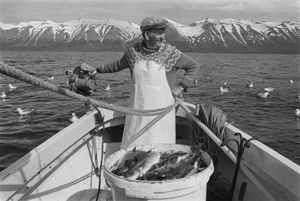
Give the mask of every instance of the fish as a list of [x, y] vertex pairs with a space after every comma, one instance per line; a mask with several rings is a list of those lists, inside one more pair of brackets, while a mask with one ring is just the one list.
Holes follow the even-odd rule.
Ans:
[[161, 161], [158, 163], [153, 165], [149, 170], [150, 171], [154, 170], [158, 168], [165, 167], [170, 164], [174, 164], [183, 159], [188, 157], [189, 154], [187, 152], [177, 151], [179, 152], [164, 154], [166, 155], [161, 154]]
[[126, 161], [131, 159], [134, 160], [138, 160], [143, 157], [143, 156], [147, 154], [147, 151], [135, 149], [137, 148], [135, 146], [132, 150], [128, 151], [120, 158], [119, 159], [116, 163], [116, 165], [115, 163], [116, 168], [122, 167]]
[[135, 180], [138, 178], [143, 176], [152, 166], [160, 161], [160, 153], [156, 152], [147, 152], [147, 154], [139, 160], [137, 161], [135, 165], [131, 168], [124, 174], [124, 178], [130, 179], [131, 180]]
[[191, 170], [187, 170], [185, 175], [184, 176], [184, 177], [188, 177], [196, 174], [199, 172], [198, 164], [198, 160], [193, 166], [191, 164], [189, 169]]
[[186, 170], [187, 172], [188, 164], [183, 160], [181, 160], [179, 166], [175, 168], [166, 175], [166, 179], [170, 180], [182, 178], [184, 177]]
[[120, 158], [119, 159], [111, 169], [110, 171], [115, 174], [119, 176], [124, 176], [125, 173], [136, 164], [137, 161], [145, 155], [147, 154], [147, 151], [141, 150], [137, 150], [135, 146], [132, 150], [130, 150], [127, 152]]
[[174, 164], [168, 164], [159, 168], [152, 170], [148, 172], [144, 175], [144, 180], [148, 180], [152, 181], [156, 179], [162, 180], [165, 179], [171, 180], [174, 179], [182, 178], [191, 171], [191, 175], [198, 171], [196, 170], [192, 170], [198, 168], [198, 164], [197, 166], [196, 164], [197, 168], [194, 168], [196, 162], [197, 165], [202, 157], [202, 153], [200, 148], [202, 145], [200, 146], [195, 146], [190, 148], [192, 152], [192, 154], [187, 154], [190, 156]]

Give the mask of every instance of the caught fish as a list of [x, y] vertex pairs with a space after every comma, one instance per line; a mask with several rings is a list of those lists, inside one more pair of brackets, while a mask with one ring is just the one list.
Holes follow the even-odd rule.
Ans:
[[201, 151], [202, 144], [196, 146], [190, 147], [190, 153], [179, 151], [175, 152], [173, 151], [169, 151], [165, 153], [153, 152], [152, 149], [148, 151], [138, 150], [135, 148], [129, 151], [120, 158], [111, 169], [111, 172], [119, 176], [132, 180], [138, 180], [142, 179], [146, 181], [155, 181], [170, 180], [177, 179], [194, 175], [200, 172], [207, 167], [205, 163], [202, 162], [202, 149]]
[[184, 177], [186, 177], [194, 175], [198, 173], [199, 171], [200, 173], [200, 169], [198, 167], [198, 162], [197, 162], [192, 165], [194, 166], [190, 165], [191, 169], [189, 171], [188, 169]]
[[182, 178], [185, 174], [187, 167], [187, 163], [183, 160], [181, 160], [180, 165], [172, 171], [169, 172], [166, 176], [167, 179], [170, 180]]
[[138, 160], [147, 154], [147, 152], [143, 150], [137, 150], [136, 147], [132, 149], [134, 150], [129, 151], [120, 158], [113, 167], [112, 166], [111, 172], [119, 176], [124, 176], [125, 173], [131, 168], [135, 165]]
[[158, 168], [165, 167], [170, 164], [174, 164], [183, 159], [187, 157], [188, 157], [189, 154], [185, 152], [177, 151], [179, 152], [165, 154], [161, 154], [161, 161], [158, 163], [153, 165], [149, 170], [150, 171], [151, 171]]
[[149, 153], [148, 153], [142, 158], [138, 161], [137, 160], [136, 164], [125, 173], [124, 177], [131, 180], [135, 180], [139, 177], [143, 176], [153, 165], [159, 162], [160, 158], [160, 153], [156, 152], [151, 152]]
[[124, 166], [124, 163], [128, 160], [139, 160], [139, 158], [142, 158], [147, 152], [148, 151], [141, 150], [137, 150], [135, 146], [131, 151], [126, 152], [117, 162], [115, 166], [117, 167], [115, 168], [118, 168]]

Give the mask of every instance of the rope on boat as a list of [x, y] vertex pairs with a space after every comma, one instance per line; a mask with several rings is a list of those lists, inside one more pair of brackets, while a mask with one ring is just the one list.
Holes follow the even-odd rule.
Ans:
[[[203, 123], [202, 123], [196, 115], [189, 110], [189, 108], [182, 103], [179, 104], [195, 122], [199, 126], [203, 129], [203, 130], [223, 151], [235, 164], [237, 163], [237, 159], [235, 155], [233, 153], [227, 146], [223, 146], [223, 144], [221, 140]], [[220, 188], [218, 192], [214, 192], [214, 195], [218, 195], [218, 200], [223, 199], [221, 200], [226, 200], [228, 199], [228, 195], [226, 192], [226, 185], [229, 186], [229, 181], [219, 178], [220, 174], [216, 175], [214, 174], [211, 176], [215, 183], [212, 184], [212, 188], [208, 182], [208, 189], [212, 191], [214, 191], [216, 187]], [[240, 164], [241, 169], [245, 174], [262, 193], [266, 196], [267, 200], [276, 200], [265, 187], [262, 183], [263, 182], [259, 181], [252, 171], [247, 168], [244, 164]], [[214, 122], [214, 118], [211, 118], [210, 121]], [[215, 197], [210, 197], [210, 199], [215, 200]], [[222, 126], [218, 130], [223, 131]], [[226, 126], [228, 125], [224, 125], [224, 129]], [[212, 177], [216, 177], [215, 179]]]
[[0, 63], [0, 72], [3, 74], [14, 78], [25, 82], [30, 84], [38, 86], [50, 91], [75, 99], [85, 103], [100, 107], [101, 108], [107, 109], [123, 113], [139, 116], [153, 116], [158, 115], [162, 113], [170, 108], [172, 108], [172, 105], [162, 108], [150, 110], [140, 110], [119, 106], [110, 104], [83, 96], [79, 94], [77, 94], [71, 91], [55, 85], [44, 81], [44, 80], [40, 79], [21, 71], [1, 62]]
[[[215, 170], [217, 170], [218, 162], [218, 156], [222, 149], [228, 155], [236, 162], [236, 156], [229, 150], [228, 152], [228, 147], [222, 146], [221, 145], [223, 141], [225, 128], [227, 124], [226, 119], [226, 115], [219, 107], [210, 105], [207, 106], [203, 104], [196, 106], [196, 115], [187, 108], [183, 107], [187, 113], [191, 116], [194, 121], [192, 121], [189, 132], [190, 140], [191, 145], [197, 145], [202, 144], [201, 149], [208, 153], [211, 157], [215, 167]], [[226, 201], [230, 200], [230, 194], [231, 182], [225, 178], [221, 178], [221, 172], [215, 171], [212, 175], [207, 187], [208, 188], [207, 195], [207, 200], [222, 200]]]
[[169, 108], [164, 111], [164, 112], [157, 116], [146, 125], [127, 142], [127, 144], [131, 144], [131, 143], [142, 135], [151, 127], [157, 122], [161, 119], [167, 114], [170, 112], [178, 105], [182, 102], [183, 102], [183, 99], [178, 98], [174, 104]]
[[[206, 105], [202, 104], [196, 106], [199, 108], [199, 112], [197, 115], [200, 121], [204, 124], [214, 133], [216, 137], [222, 141], [223, 141], [224, 137], [224, 131], [225, 129], [227, 116], [226, 115], [219, 107], [211, 105]], [[217, 160], [218, 156], [221, 151], [219, 146], [210, 138], [202, 128], [198, 126], [196, 122], [193, 121], [191, 126], [190, 129], [190, 140], [192, 145], [202, 144], [202, 149], [212, 156], [212, 160], [213, 158], [214, 165], [217, 165]]]

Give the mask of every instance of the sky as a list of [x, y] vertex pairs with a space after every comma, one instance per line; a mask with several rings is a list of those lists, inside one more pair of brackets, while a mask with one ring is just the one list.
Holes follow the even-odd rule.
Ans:
[[80, 19], [91, 19], [96, 20], [109, 18], [117, 20], [121, 20], [138, 24], [147, 16], [161, 16], [182, 24], [187, 25], [193, 22], [203, 20], [206, 18], [217, 19], [215, 20], [228, 18], [248, 20], [280, 22], [287, 21], [300, 21], [300, 0], [0, 0], [0, 22], [10, 24], [17, 24], [21, 22], [38, 21], [43, 21], [50, 20], [56, 22], [65, 22]]

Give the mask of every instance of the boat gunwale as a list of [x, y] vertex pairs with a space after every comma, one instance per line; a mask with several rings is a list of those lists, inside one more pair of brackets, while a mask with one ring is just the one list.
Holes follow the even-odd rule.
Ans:
[[[42, 169], [37, 169], [39, 167], [47, 166], [62, 153], [61, 149], [56, 149], [57, 154], [55, 156], [47, 158], [49, 162], [39, 162], [41, 156], [41, 152], [51, 148], [51, 144], [61, 143], [59, 142], [65, 138], [69, 144], [69, 146], [73, 145], [84, 136], [88, 135], [98, 124], [97, 111], [94, 111], [81, 117], [80, 120], [68, 126], [47, 140], [17, 161], [1, 172], [0, 175], [1, 186], [3, 185], [2, 181], [7, 179], [9, 176], [13, 176], [18, 171], [25, 171], [26, 173], [26, 167], [36, 167], [36, 169], [36, 170], [27, 171], [32, 174], [27, 175], [28, 177], [36, 175]], [[272, 182], [279, 191], [281, 186], [287, 189], [281, 192], [286, 198], [293, 199], [300, 198], [300, 195], [298, 191], [300, 184], [294, 185], [290, 182], [287, 182], [288, 186], [285, 186], [285, 178], [278, 179], [278, 176], [270, 173], [269, 169], [260, 162], [262, 159], [251, 156], [250, 151], [246, 149], [241, 165], [250, 170], [264, 179], [264, 180]], [[288, 177], [287, 181], [294, 179], [300, 178], [299, 166], [293, 162], [259, 141], [251, 141], [251, 149], [260, 150], [266, 153], [268, 158], [272, 158], [277, 163], [284, 163], [286, 168], [288, 168], [292, 172]], [[104, 122], [105, 126], [112, 126], [124, 123], [125, 114], [105, 109], [98, 108], [105, 114], [106, 121]], [[234, 133], [239, 132], [244, 138], [249, 139], [252, 137], [232, 125], [226, 125], [226, 133], [228, 133], [228, 138], [235, 138]], [[184, 112], [182, 108], [178, 107], [176, 115], [183, 118], [190, 119], [188, 115]], [[194, 111], [195, 109], [195, 105], [188, 103], [183, 103]], [[85, 130], [81, 132], [74, 132], [78, 134], [74, 135], [73, 136], [72, 131], [78, 128]], [[236, 154], [237, 147], [232, 144], [228, 144]], [[26, 178], [25, 180], [25, 184], [23, 179], [23, 185], [26, 185]], [[264, 175], [260, 172], [266, 173]], [[256, 164], [252, 163], [256, 161]], [[33, 161], [34, 158], [36, 162]], [[72, 139], [72, 141], [68, 140]], [[40, 164], [44, 163], [44, 165]]]

